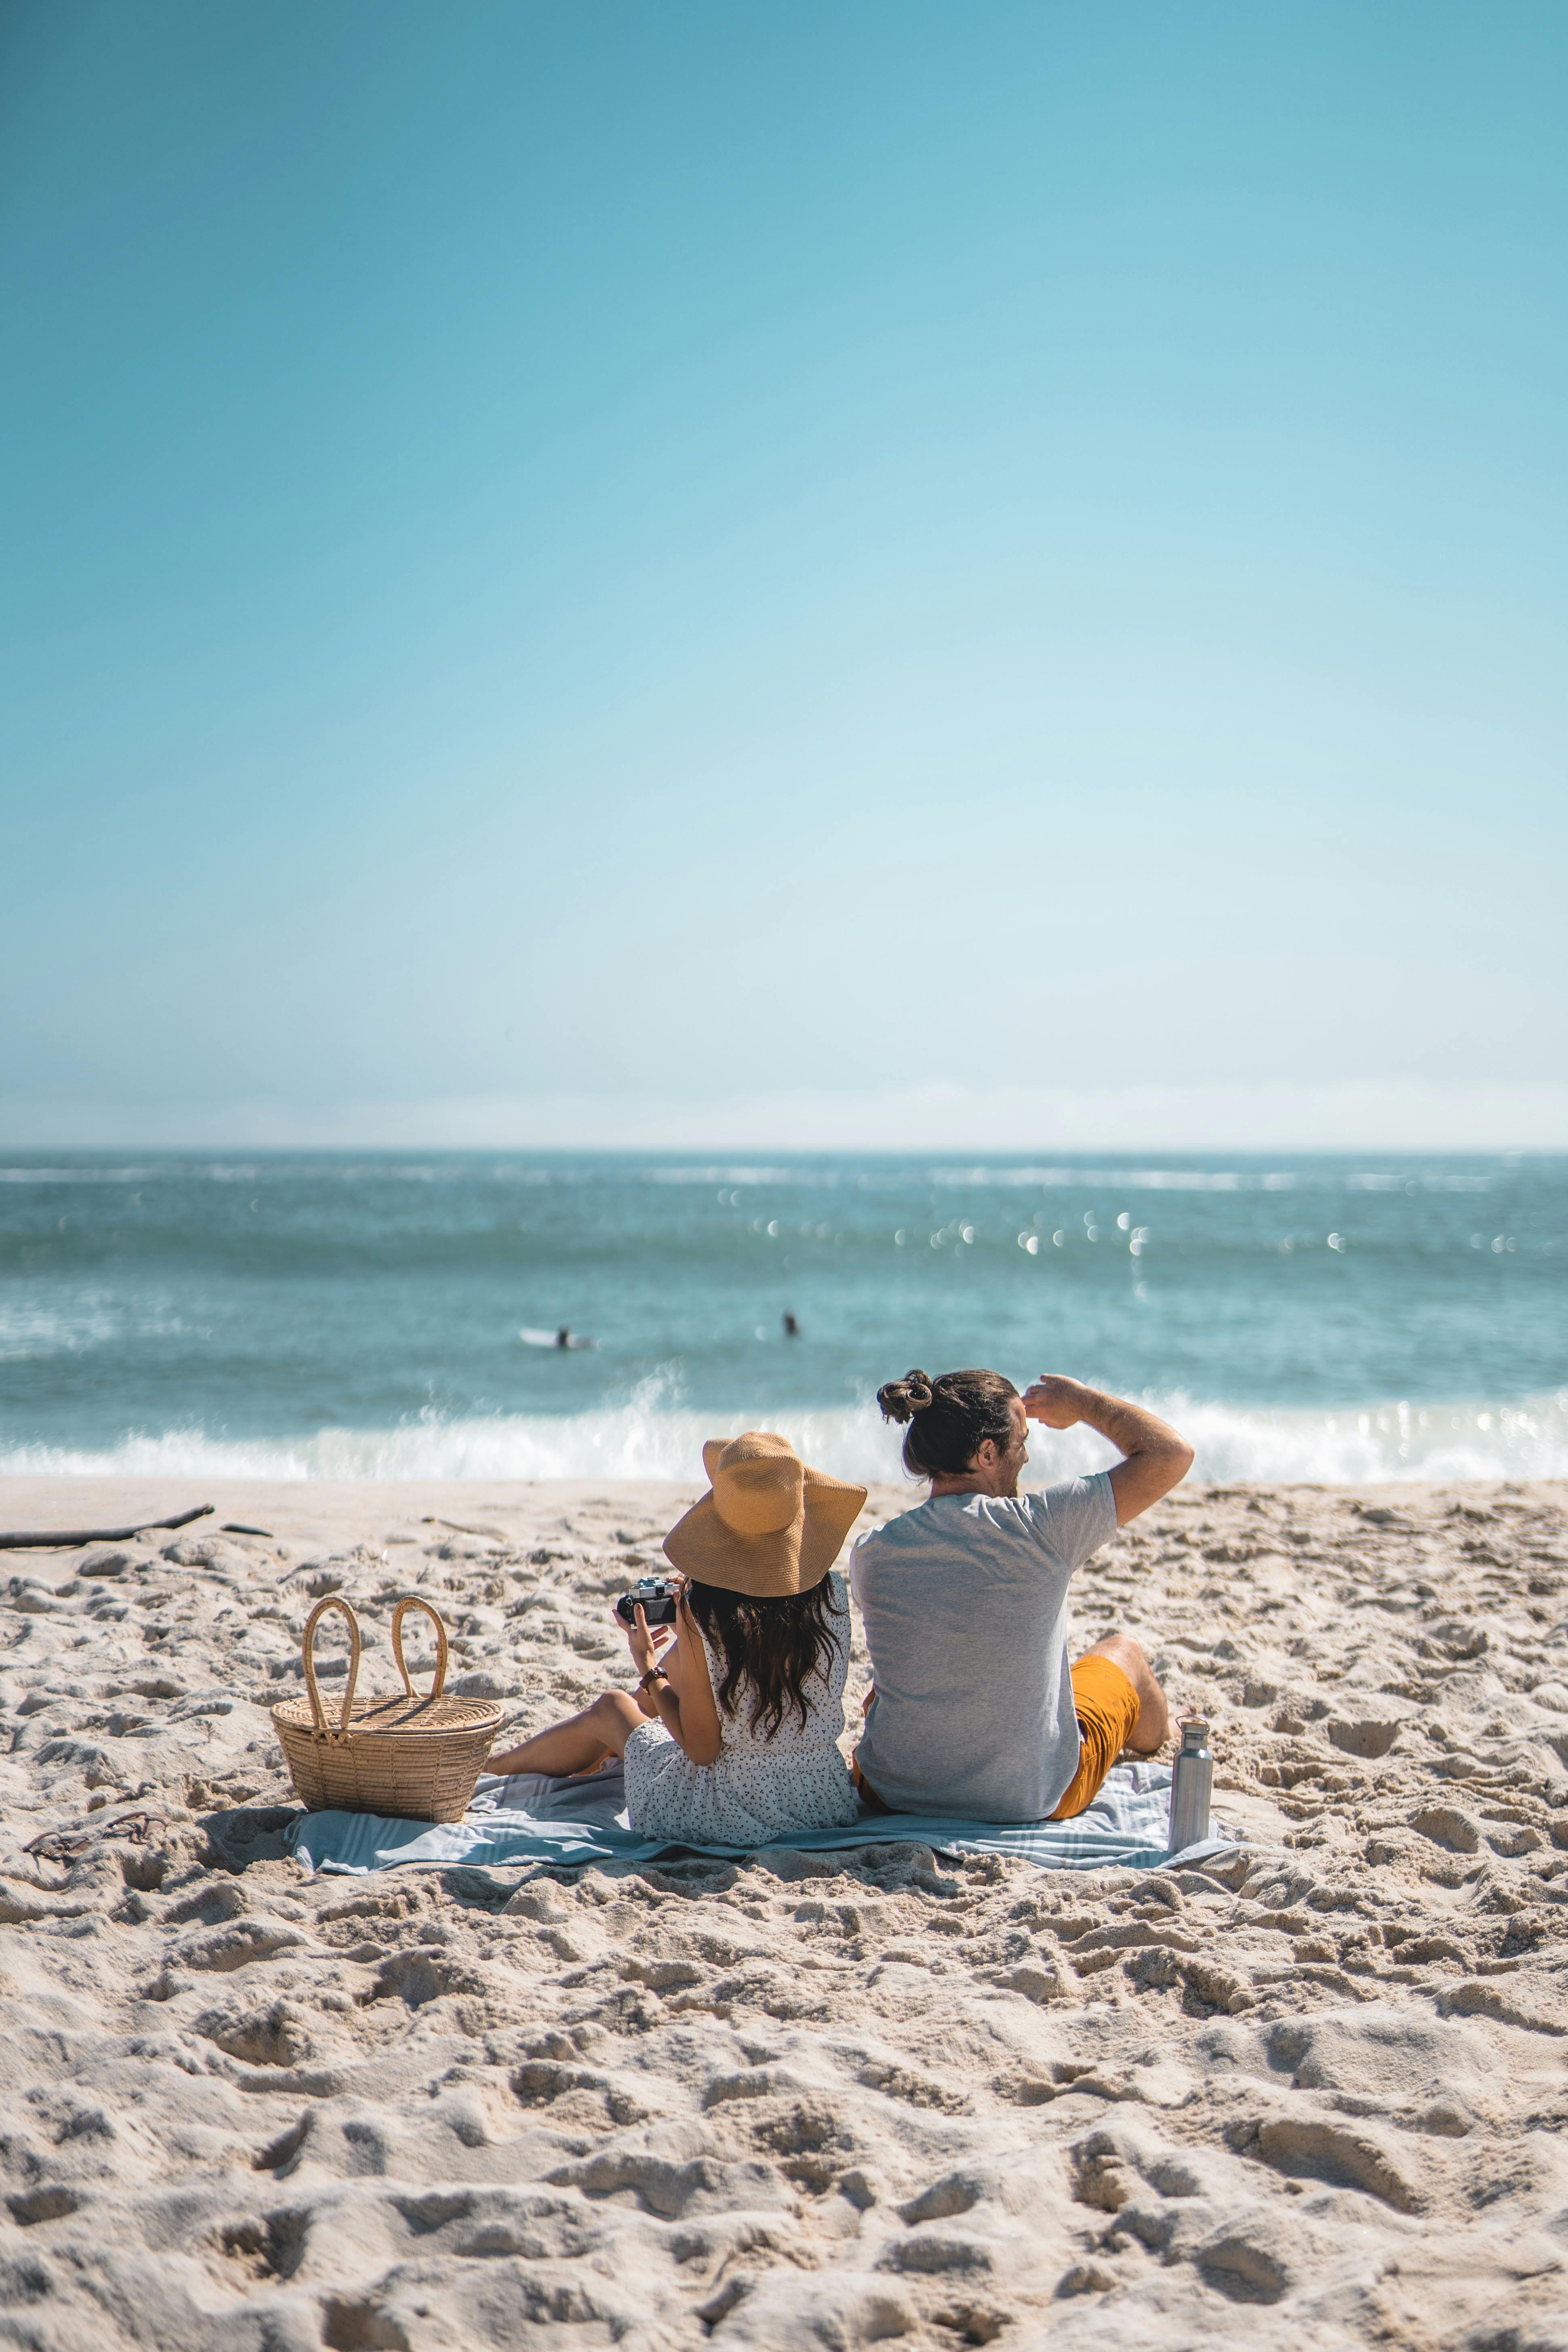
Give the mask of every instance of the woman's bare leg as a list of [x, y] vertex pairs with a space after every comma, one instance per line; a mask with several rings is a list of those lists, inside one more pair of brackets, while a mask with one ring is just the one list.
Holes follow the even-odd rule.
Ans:
[[1168, 1738], [1170, 1727], [1169, 1708], [1163, 1690], [1138, 1643], [1127, 1633], [1114, 1633], [1092, 1645], [1085, 1655], [1105, 1655], [1119, 1666], [1132, 1684], [1141, 1704], [1128, 1743], [1128, 1752], [1147, 1758], [1157, 1754]]
[[511, 1749], [490, 1756], [486, 1769], [495, 1775], [538, 1773], [556, 1777], [570, 1777], [591, 1769], [607, 1754], [621, 1757], [631, 1732], [647, 1720], [631, 1694], [617, 1691], [603, 1693], [586, 1710], [531, 1738]]

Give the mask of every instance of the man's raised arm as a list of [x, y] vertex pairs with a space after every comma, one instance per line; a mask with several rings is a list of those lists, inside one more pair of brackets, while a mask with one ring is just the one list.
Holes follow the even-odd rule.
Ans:
[[1068, 1376], [1042, 1375], [1023, 1395], [1026, 1415], [1051, 1428], [1066, 1429], [1082, 1423], [1107, 1437], [1126, 1457], [1109, 1471], [1120, 1527], [1127, 1524], [1173, 1488], [1186, 1475], [1194, 1460], [1194, 1449], [1179, 1433], [1148, 1410], [1087, 1386]]

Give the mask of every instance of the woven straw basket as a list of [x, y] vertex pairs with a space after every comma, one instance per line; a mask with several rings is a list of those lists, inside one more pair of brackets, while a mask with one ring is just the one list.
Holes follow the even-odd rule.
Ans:
[[[442, 1696], [449, 1652], [446, 1627], [433, 1605], [412, 1596], [396, 1603], [390, 1638], [404, 1685], [403, 1695], [355, 1700], [362, 1643], [356, 1615], [347, 1601], [336, 1593], [321, 1600], [310, 1613], [301, 1641], [307, 1695], [274, 1706], [273, 1719], [297, 1792], [309, 1811], [335, 1809], [446, 1822], [462, 1820], [500, 1725], [503, 1709], [492, 1701]], [[349, 1675], [337, 1722], [330, 1723], [317, 1680], [313, 1656], [316, 1626], [326, 1611], [336, 1609], [347, 1618], [352, 1643]], [[423, 1698], [414, 1690], [402, 1649], [402, 1623], [409, 1609], [424, 1610], [437, 1627], [437, 1658], [432, 1691]]]

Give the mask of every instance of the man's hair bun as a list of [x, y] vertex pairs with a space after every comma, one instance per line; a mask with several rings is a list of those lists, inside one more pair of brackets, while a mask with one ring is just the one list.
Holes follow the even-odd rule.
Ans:
[[878, 1402], [884, 1419], [904, 1423], [910, 1422], [915, 1414], [929, 1408], [933, 1403], [933, 1386], [924, 1370], [911, 1370], [903, 1380], [884, 1384], [878, 1391]]
[[878, 1390], [878, 1402], [885, 1420], [910, 1424], [902, 1447], [905, 1468], [914, 1476], [963, 1475], [970, 1470], [983, 1443], [991, 1442], [1002, 1454], [1014, 1444], [1013, 1411], [1019, 1394], [1012, 1383], [993, 1370], [971, 1369], [945, 1373], [935, 1380], [918, 1369]]

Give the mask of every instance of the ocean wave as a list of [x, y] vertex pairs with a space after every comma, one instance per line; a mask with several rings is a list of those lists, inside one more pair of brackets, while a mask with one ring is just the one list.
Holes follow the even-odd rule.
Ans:
[[131, 1167], [68, 1166], [0, 1166], [0, 1183], [57, 1185], [75, 1183], [123, 1185], [134, 1182], [144, 1183], [178, 1172], [166, 1163]]
[[[745, 1419], [672, 1406], [641, 1395], [623, 1404], [576, 1414], [446, 1419], [432, 1415], [383, 1431], [329, 1428], [290, 1437], [244, 1437], [188, 1427], [154, 1433], [132, 1432], [100, 1449], [21, 1444], [0, 1450], [0, 1475], [203, 1476], [253, 1479], [569, 1479], [700, 1481], [702, 1440], [738, 1433]], [[1195, 1479], [1329, 1485], [1396, 1481], [1439, 1482], [1568, 1476], [1568, 1391], [1510, 1402], [1414, 1404], [1402, 1401], [1316, 1411], [1259, 1409], [1168, 1396], [1145, 1400], [1183, 1428], [1196, 1447]], [[882, 1425], [871, 1405], [775, 1413], [771, 1420], [809, 1462], [837, 1476], [888, 1482], [900, 1481], [899, 1433]], [[1082, 1428], [1062, 1433], [1033, 1432], [1028, 1485], [1101, 1467], [1116, 1457], [1106, 1442]]]
[[1121, 1187], [1131, 1190], [1185, 1192], [1269, 1192], [1293, 1189], [1300, 1180], [1295, 1172], [1141, 1169], [1136, 1168], [1098, 1169], [1087, 1166], [1026, 1167], [981, 1165], [964, 1168], [941, 1167], [929, 1171], [931, 1184], [947, 1188], [990, 1185], [1007, 1188], [1079, 1189], [1085, 1186]]
[[923, 1181], [938, 1188], [1074, 1189], [1089, 1186], [1182, 1193], [1249, 1193], [1324, 1189], [1367, 1192], [1480, 1193], [1493, 1189], [1498, 1171], [1433, 1169], [1426, 1155], [1413, 1155], [1404, 1173], [1346, 1170], [1343, 1154], [1307, 1160], [1292, 1170], [1094, 1166], [1088, 1159], [1047, 1166], [1021, 1164], [1004, 1159], [967, 1165], [931, 1164], [922, 1153], [846, 1165], [809, 1158], [782, 1162], [651, 1162], [631, 1153], [598, 1152], [549, 1155], [458, 1152], [436, 1161], [388, 1152], [370, 1157], [298, 1150], [271, 1153], [266, 1158], [163, 1157], [127, 1165], [92, 1161], [0, 1163], [0, 1185], [118, 1187], [167, 1183], [357, 1186], [366, 1183], [473, 1184], [579, 1190], [586, 1181], [658, 1186], [889, 1190]]
[[108, 1296], [90, 1294], [58, 1307], [24, 1299], [0, 1306], [0, 1363], [46, 1362], [62, 1357], [87, 1355], [130, 1339], [166, 1338], [182, 1334], [187, 1326], [162, 1299], [142, 1301], [133, 1309]]
[[1332, 1162], [1289, 1171], [1167, 1169], [1127, 1167], [983, 1165], [931, 1168], [929, 1181], [942, 1188], [991, 1187], [1047, 1190], [1097, 1188], [1187, 1193], [1270, 1193], [1303, 1189], [1376, 1193], [1452, 1192], [1473, 1193], [1492, 1190], [1491, 1174], [1432, 1172], [1414, 1164], [1409, 1173], [1349, 1172]]
[[[785, 1185], [802, 1181], [817, 1181], [822, 1171], [788, 1167], [715, 1164], [696, 1166], [657, 1166], [638, 1171], [639, 1181], [657, 1184], [678, 1185], [688, 1184], [737, 1186]], [[830, 1181], [837, 1182], [837, 1171], [826, 1171]]]

